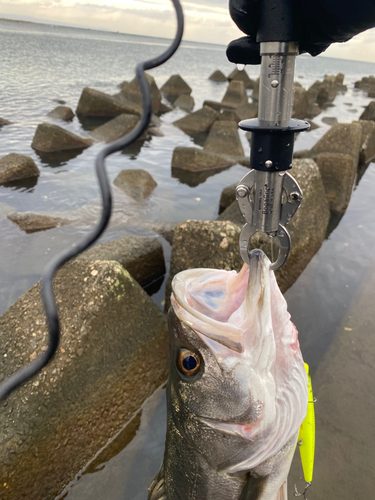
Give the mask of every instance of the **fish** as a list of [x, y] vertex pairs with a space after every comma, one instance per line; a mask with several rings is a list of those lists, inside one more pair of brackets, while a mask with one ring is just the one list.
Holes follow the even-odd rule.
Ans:
[[171, 306], [168, 315], [170, 346], [169, 375], [167, 386], [167, 432], [163, 465], [148, 489], [148, 500], [287, 500], [287, 478], [297, 442], [299, 429], [306, 415], [308, 403], [308, 381], [298, 340], [298, 333], [287, 310], [287, 304], [278, 286], [268, 258], [261, 250], [252, 250], [249, 255], [249, 265], [245, 264], [240, 272], [211, 269], [191, 269], [181, 272], [174, 277], [172, 284]]

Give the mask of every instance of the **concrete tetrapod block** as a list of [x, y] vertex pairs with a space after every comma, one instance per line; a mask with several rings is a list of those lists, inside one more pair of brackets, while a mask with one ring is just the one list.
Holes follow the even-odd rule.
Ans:
[[354, 87], [357, 88], [367, 90], [375, 88], [375, 77], [372, 75], [368, 77], [364, 77], [359, 81], [355, 82]]
[[321, 88], [322, 82], [318, 80], [311, 85], [307, 91], [308, 95], [309, 104], [312, 105], [315, 103], [316, 103], [319, 92], [320, 86]]
[[167, 99], [173, 102], [182, 94], [186, 94], [190, 95], [192, 91], [191, 87], [185, 82], [181, 76], [177, 74], [178, 75], [172, 75], [167, 81], [160, 89], [161, 93], [167, 97]]
[[333, 102], [336, 97], [338, 91], [338, 87], [336, 83], [335, 77], [332, 75], [325, 75], [323, 82], [320, 86], [316, 101], [319, 106], [323, 107], [329, 103]]
[[[93, 264], [74, 262], [68, 264], [59, 272], [54, 282], [62, 327], [61, 342], [54, 358], [45, 369], [10, 396], [0, 409], [0, 472], [2, 492], [7, 500], [26, 498], [30, 500], [53, 499], [98, 450], [131, 418], [141, 405], [167, 377], [168, 339], [165, 317], [143, 290], [116, 261], [98, 261]], [[38, 283], [23, 296], [0, 317], [0, 329], [2, 351], [0, 373], [6, 378], [41, 354], [47, 344], [47, 332]]]
[[245, 86], [243, 82], [236, 80], [232, 80], [229, 84], [225, 94], [222, 100], [223, 103], [237, 106], [244, 103], [248, 103], [248, 98]]
[[245, 70], [246, 69], [240, 70], [236, 68], [229, 74], [228, 79], [230, 81], [234, 80], [237, 81], [242, 81], [244, 84], [246, 89], [253, 89], [254, 87], [254, 81], [252, 81]]
[[185, 94], [183, 94], [177, 98], [174, 104], [176, 108], [179, 108], [184, 110], [190, 112], [193, 110], [195, 102], [192, 96]]
[[0, 184], [22, 179], [33, 177], [37, 177], [41, 174], [33, 159], [27, 156], [22, 155], [15, 153], [11, 153], [0, 159]]
[[220, 155], [202, 149], [191, 147], [176, 147], [173, 152], [172, 161], [172, 169], [179, 169], [191, 172], [198, 172], [216, 170], [220, 170], [234, 165], [235, 161], [233, 158]]
[[69, 107], [65, 106], [58, 106], [46, 115], [48, 116], [55, 119], [60, 119], [64, 121], [69, 121], [73, 119], [75, 115], [73, 111]]
[[258, 101], [259, 99], [259, 88], [260, 82], [259, 78], [254, 82], [254, 86], [253, 91], [251, 95], [252, 99]]
[[85, 87], [82, 91], [76, 111], [77, 114], [88, 117], [114, 117], [124, 113], [135, 114], [140, 115], [142, 111], [140, 105], [129, 100], [120, 92], [120, 94], [116, 96], [109, 95], [91, 88]]
[[0, 128], [6, 125], [8, 125], [12, 124], [12, 122], [6, 119], [0, 117]]
[[[330, 216], [329, 209], [322, 180], [318, 166], [312, 159], [293, 160], [293, 167], [290, 172], [297, 181], [303, 192], [303, 199], [300, 207], [286, 227], [291, 237], [291, 248], [288, 259], [282, 268], [276, 272], [277, 281], [283, 293], [293, 284], [322, 245], [327, 229]], [[216, 220], [229, 220], [240, 229], [246, 224], [236, 201], [231, 204]], [[250, 248], [261, 247], [270, 257], [271, 253], [269, 241], [264, 238], [255, 236]], [[235, 195], [234, 190], [231, 198], [235, 201]], [[230, 191], [234, 185], [227, 187]], [[275, 246], [275, 255], [277, 250], [277, 246]]]
[[43, 153], [54, 152], [66, 150], [84, 149], [92, 145], [92, 140], [82, 138], [56, 125], [49, 123], [42, 123], [37, 127], [31, 146], [34, 149]]
[[130, 114], [121, 114], [103, 125], [97, 128], [92, 132], [92, 136], [96, 139], [103, 141], [107, 143], [118, 139], [122, 137], [128, 133], [134, 128], [140, 118], [136, 115]]
[[94, 262], [98, 260], [104, 261], [111, 260], [118, 261], [141, 286], [146, 286], [152, 282], [165, 274], [165, 265], [162, 244], [155, 238], [142, 237], [134, 236], [127, 236], [96, 246], [77, 257], [76, 260], [80, 262]]
[[298, 86], [294, 86], [294, 93], [293, 104], [292, 117], [301, 119], [306, 118], [309, 114], [309, 108], [310, 108], [308, 96], [308, 92], [303, 88]]
[[330, 128], [326, 133], [313, 147], [309, 152], [310, 157], [314, 157], [320, 153], [333, 153], [348, 154], [352, 156], [353, 160], [356, 164], [358, 163], [361, 141], [362, 131], [361, 126], [357, 123], [345, 124], [341, 123], [337, 123]]
[[345, 78], [345, 75], [343, 73], [339, 73], [335, 76], [336, 82], [336, 84], [340, 86], [342, 86]]
[[115, 179], [113, 183], [128, 195], [138, 202], [142, 202], [151, 195], [157, 184], [152, 177], [146, 170], [140, 169], [130, 169], [121, 171]]
[[329, 206], [331, 211], [337, 213], [343, 213], [348, 206], [351, 196], [357, 172], [357, 163], [353, 163], [353, 159], [349, 154], [331, 153], [321, 153], [315, 156], [315, 160], [319, 166]]
[[178, 178], [180, 182], [188, 185], [194, 187], [206, 181], [208, 177], [234, 165], [238, 161], [232, 157], [228, 157], [225, 155], [218, 155], [202, 149], [191, 147], [176, 147], [173, 152], [171, 168], [172, 173], [172, 177]]
[[[122, 82], [119, 86], [123, 95], [127, 100], [132, 101], [142, 107], [142, 96], [138, 82], [136, 77], [130, 82]], [[154, 78], [150, 74], [144, 73], [147, 79], [150, 87], [152, 103], [152, 112], [156, 114], [159, 112], [161, 103], [161, 94], [157, 86]]]
[[223, 110], [235, 111], [238, 105], [234, 104], [230, 104], [208, 100], [205, 100], [203, 104], [205, 106], [207, 106], [214, 110], [218, 112], [220, 112]]
[[213, 153], [219, 154], [230, 155], [234, 157], [239, 156], [244, 157], [244, 152], [239, 135], [237, 125], [234, 121], [216, 121], [212, 126], [206, 141], [204, 145], [204, 149]]
[[228, 110], [222, 109], [219, 114], [219, 121], [232, 121], [238, 124], [240, 120], [241, 120], [239, 116], [236, 112], [235, 110]]
[[367, 120], [361, 120], [358, 122], [361, 127], [362, 131], [361, 138], [361, 145], [359, 159], [360, 164], [367, 164], [375, 155], [375, 122]]
[[360, 116], [360, 120], [370, 120], [374, 121], [375, 119], [375, 101], [371, 101]]
[[339, 82], [342, 80], [342, 75], [338, 74], [337, 76], [331, 75], [325, 75], [323, 82], [318, 80], [308, 89], [308, 96], [310, 105], [317, 104], [318, 106], [323, 108], [332, 103], [336, 96], [339, 91], [346, 91], [347, 87]]
[[230, 270], [235, 269], [238, 271], [242, 268], [243, 263], [238, 250], [238, 244], [240, 229], [238, 226], [227, 221], [199, 221], [189, 220], [179, 224], [175, 227], [170, 265], [170, 273], [166, 287], [166, 291], [165, 310], [167, 311], [170, 305], [171, 283], [173, 278], [177, 273], [186, 269], [197, 268], [213, 268]]
[[306, 155], [315, 159], [320, 169], [325, 189], [331, 210], [338, 213], [344, 212], [348, 205], [352, 191], [362, 148], [364, 134], [362, 126], [358, 121], [350, 124], [344, 124], [338, 123], [332, 126], [328, 131], [315, 145]]
[[164, 137], [164, 134], [160, 128], [155, 127], [151, 127], [144, 133], [147, 135], [159, 137]]
[[210, 129], [214, 121], [218, 119], [218, 113], [208, 106], [202, 106], [204, 107], [172, 123], [182, 130], [187, 134], [192, 135], [197, 135], [207, 133]]
[[337, 123], [338, 123], [338, 121], [336, 117], [332, 117], [326, 116], [322, 118], [322, 122], [326, 124], [331, 126]]
[[166, 113], [170, 112], [174, 109], [172, 107], [162, 102], [161, 102], [159, 110], [158, 115], [159, 116]]
[[227, 82], [228, 80], [228, 79], [220, 70], [216, 70], [210, 75], [209, 80], [217, 82]]
[[222, 191], [219, 203], [219, 215], [234, 202], [236, 198], [235, 191], [236, 188], [238, 184], [238, 182], [234, 183], [229, 186], [225, 187]]
[[247, 103], [239, 105], [236, 109], [236, 113], [240, 118], [242, 120], [256, 118], [258, 115], [258, 103], [256, 102], [250, 102], [252, 103]]
[[12, 212], [7, 214], [7, 218], [19, 226], [19, 228], [27, 233], [31, 233], [44, 230], [50, 229], [64, 225], [71, 224], [72, 220], [62, 218], [39, 214], [24, 212]]

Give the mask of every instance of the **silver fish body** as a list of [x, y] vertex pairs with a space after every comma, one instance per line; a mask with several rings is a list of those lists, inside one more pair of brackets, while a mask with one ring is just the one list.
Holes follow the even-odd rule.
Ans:
[[206, 269], [189, 270], [178, 274], [173, 281], [172, 306], [169, 313], [170, 351], [170, 372], [167, 389], [167, 404], [168, 416], [166, 445], [163, 466], [149, 488], [149, 500], [287, 500], [286, 481], [296, 444], [299, 427], [306, 415], [307, 403], [307, 378], [297, 338], [297, 332], [290, 320], [285, 301], [278, 287], [268, 259], [261, 251], [252, 251], [249, 266], [245, 266], [240, 273]]

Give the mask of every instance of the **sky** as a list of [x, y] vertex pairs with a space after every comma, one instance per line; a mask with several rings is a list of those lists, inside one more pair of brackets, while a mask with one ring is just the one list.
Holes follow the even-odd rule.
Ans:
[[[0, 17], [48, 22], [52, 23], [56, 22], [133, 34], [169, 38], [174, 37], [175, 25], [175, 18], [171, 3], [167, 0], [18, 0], [0, 1]], [[226, 45], [230, 41], [243, 35], [231, 20], [228, 11], [228, 0], [182, 0], [185, 16], [185, 30], [184, 39], [188, 40]], [[359, 35], [350, 41], [343, 44], [334, 44], [325, 52], [325, 56], [375, 62], [375, 28]]]

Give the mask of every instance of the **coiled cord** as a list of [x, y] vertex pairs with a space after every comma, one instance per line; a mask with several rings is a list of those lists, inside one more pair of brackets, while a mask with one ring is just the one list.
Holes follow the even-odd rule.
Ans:
[[171, 0], [176, 11], [177, 25], [176, 35], [171, 45], [159, 56], [138, 64], [136, 68], [136, 75], [142, 95], [142, 101], [143, 113], [135, 128], [124, 137], [110, 144], [101, 150], [96, 159], [95, 167], [101, 194], [103, 207], [100, 219], [90, 234], [73, 248], [66, 249], [53, 258], [44, 270], [41, 281], [41, 292], [46, 315], [49, 337], [48, 347], [35, 361], [13, 374], [10, 378], [0, 385], [0, 403], [9, 396], [11, 392], [31, 378], [44, 368], [53, 357], [58, 347], [60, 336], [60, 323], [53, 288], [53, 279], [58, 270], [68, 261], [90, 247], [102, 234], [107, 226], [111, 216], [112, 206], [112, 197], [105, 166], [105, 159], [116, 152], [120, 151], [138, 139], [147, 128], [152, 114], [152, 102], [149, 84], [145, 75], [145, 71], [159, 66], [171, 58], [181, 43], [184, 26], [184, 18], [182, 8], [179, 0]]

